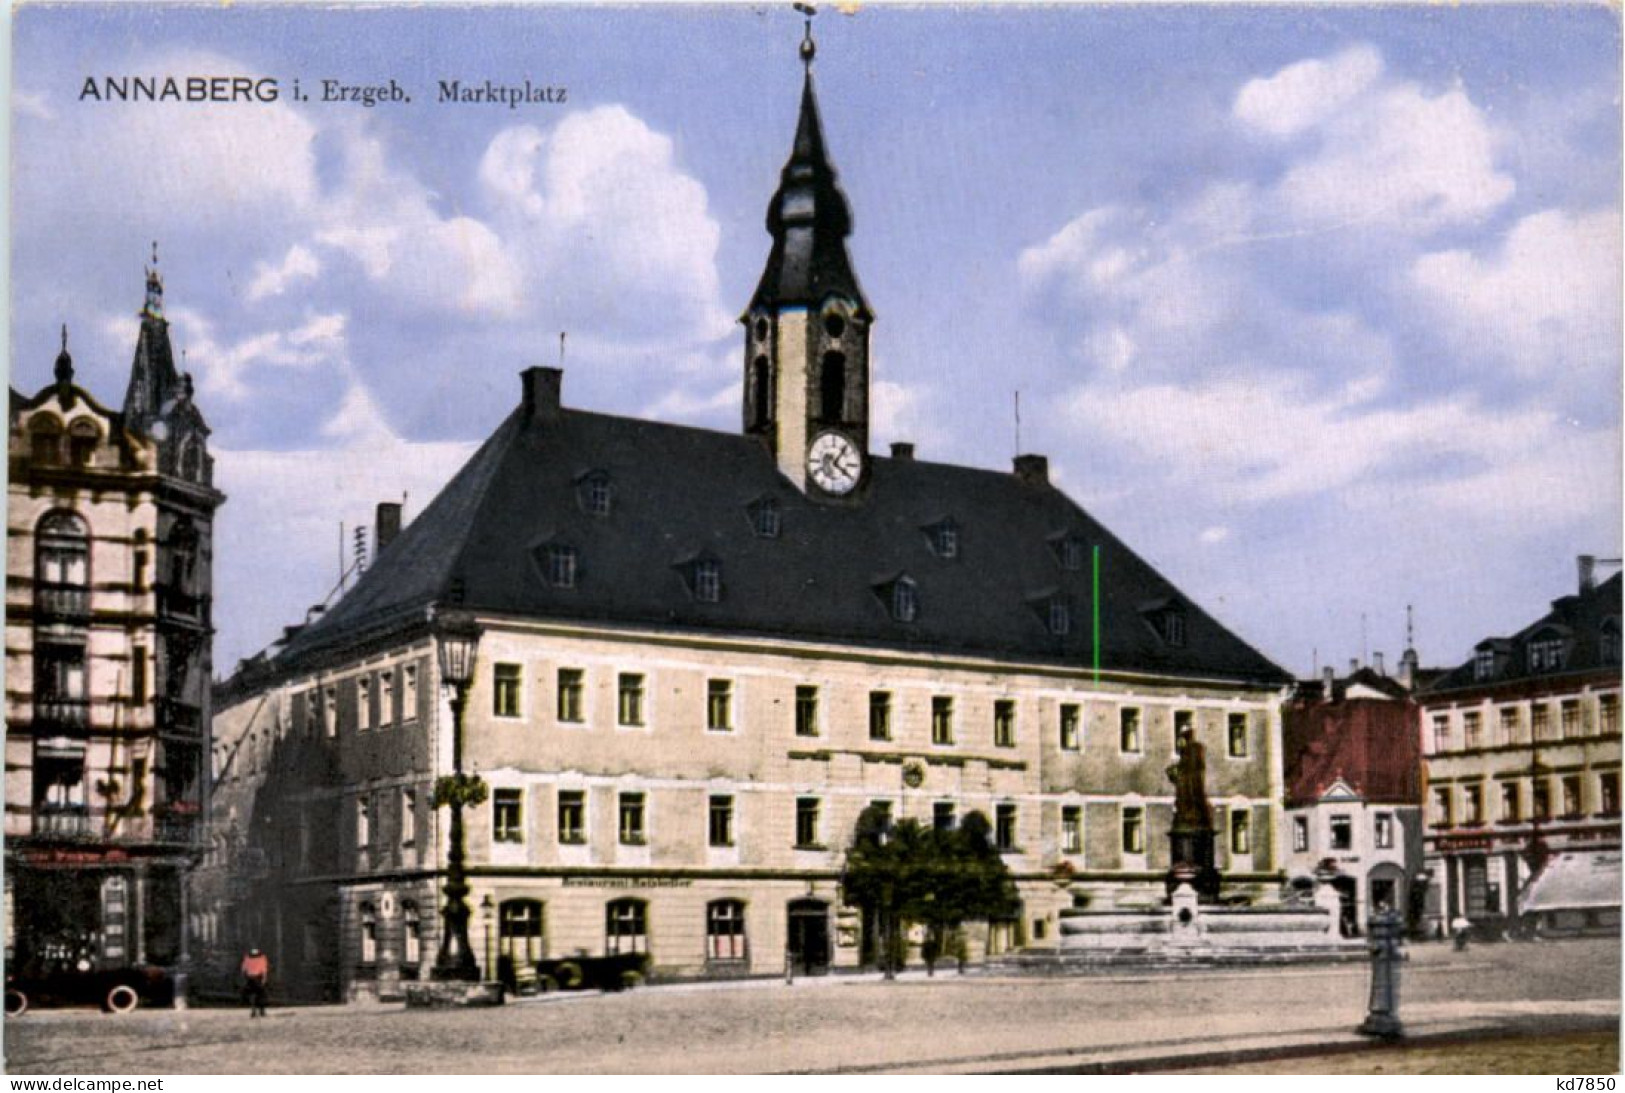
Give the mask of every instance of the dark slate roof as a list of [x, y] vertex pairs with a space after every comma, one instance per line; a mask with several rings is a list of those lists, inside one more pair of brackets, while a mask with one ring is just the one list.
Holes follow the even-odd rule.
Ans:
[[[773, 456], [757, 438], [556, 407], [533, 416], [523, 406], [505, 421], [424, 511], [380, 554], [358, 585], [316, 622], [300, 631], [276, 659], [287, 671], [320, 661], [394, 628], [420, 623], [430, 603], [523, 617], [671, 627], [716, 634], [778, 636], [911, 650], [985, 654], [1084, 666], [1091, 664], [1090, 567], [1065, 570], [1055, 539], [1070, 534], [1101, 551], [1102, 668], [1280, 684], [1291, 678], [1212, 619], [1058, 490], [1004, 473], [912, 460], [873, 458], [871, 475], [854, 503], [822, 503], [802, 496], [776, 471]], [[546, 583], [536, 549], [554, 541], [579, 551], [578, 587], [559, 589]], [[1141, 609], [1147, 601], [1180, 604], [1187, 619], [1184, 647], [1165, 645]], [[918, 585], [918, 621], [895, 622], [878, 590], [904, 574]], [[684, 566], [701, 555], [721, 563], [721, 602], [696, 602]], [[613, 498], [610, 516], [590, 516], [580, 503], [582, 479], [596, 472], [608, 475]], [[951, 516], [959, 526], [960, 556], [948, 560], [933, 553], [924, 530]], [[775, 539], [757, 537], [748, 509], [765, 497], [781, 505], [782, 535]], [[1072, 632], [1061, 638], [1048, 632], [1043, 604], [1056, 594], [1071, 602]]]
[[[1605, 625], [1612, 629], [1614, 646], [1617, 650], [1621, 615], [1621, 574], [1617, 573], [1603, 583], [1554, 601], [1548, 613], [1510, 638], [1487, 638], [1477, 646], [1495, 648], [1500, 654], [1494, 675], [1488, 680], [1477, 678], [1474, 658], [1444, 674], [1424, 690], [1427, 696], [1450, 691], [1491, 686], [1522, 680], [1538, 680], [1603, 671], [1620, 672], [1621, 664], [1617, 654], [1605, 658], [1603, 634]], [[1529, 665], [1529, 643], [1545, 635], [1564, 638], [1566, 645], [1562, 666], [1554, 671], [1533, 671]]]

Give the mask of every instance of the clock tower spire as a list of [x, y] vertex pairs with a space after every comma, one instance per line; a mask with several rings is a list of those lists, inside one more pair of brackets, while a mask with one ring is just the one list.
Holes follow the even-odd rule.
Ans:
[[873, 318], [851, 267], [845, 243], [852, 230], [852, 216], [826, 151], [812, 74], [816, 45], [811, 33], [811, 7], [797, 5], [808, 17], [800, 52], [805, 71], [799, 118], [792, 150], [767, 211], [766, 227], [773, 240], [766, 267], [743, 321], [746, 329], [743, 411], [745, 432], [763, 437], [774, 453], [779, 470], [801, 490], [824, 496], [846, 496], [856, 489], [866, 471], [869, 412], [869, 331]]

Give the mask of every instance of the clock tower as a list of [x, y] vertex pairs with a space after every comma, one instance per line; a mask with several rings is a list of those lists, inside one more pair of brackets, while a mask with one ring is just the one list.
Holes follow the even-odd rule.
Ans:
[[774, 454], [779, 471], [802, 491], [820, 497], [850, 497], [867, 475], [869, 404], [869, 333], [873, 319], [851, 267], [845, 240], [851, 232], [851, 214], [825, 150], [812, 76], [815, 47], [809, 23], [800, 50], [806, 71], [794, 146], [767, 212], [766, 227], [773, 241], [767, 265], [742, 322], [746, 327], [743, 412], [745, 432], [761, 436]]

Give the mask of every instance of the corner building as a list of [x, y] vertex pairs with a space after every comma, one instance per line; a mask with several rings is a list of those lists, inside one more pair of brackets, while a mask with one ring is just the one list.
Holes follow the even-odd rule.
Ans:
[[1009, 473], [930, 463], [898, 444], [887, 458], [869, 453], [869, 341], [873, 316], [846, 254], [851, 217], [826, 151], [809, 66], [794, 144], [766, 218], [772, 253], [744, 317], [743, 432], [730, 434], [575, 410], [563, 404], [559, 370], [526, 370], [518, 407], [344, 599], [225, 686], [216, 721], [217, 761], [258, 872], [221, 911], [244, 943], [265, 944], [299, 991], [350, 997], [398, 995], [402, 979], [426, 978], [437, 946], [446, 816], [430, 808], [433, 780], [451, 769], [451, 711], [438, 680], [431, 612], [470, 619], [483, 631], [464, 723], [464, 765], [490, 784], [490, 800], [468, 813], [471, 943], [489, 974], [507, 974], [533, 958], [646, 950], [658, 975], [720, 976], [858, 967], [871, 943], [857, 912], [840, 904], [838, 875], [860, 811], [878, 801], [899, 817], [951, 825], [973, 809], [986, 814], [1024, 900], [1019, 918], [970, 929], [972, 954], [1056, 941], [1056, 913], [1080, 895], [1096, 906], [1162, 898], [1176, 732], [1188, 722], [1208, 746], [1208, 786], [1222, 829], [1220, 864], [1238, 891], [1274, 889], [1281, 879], [1273, 840], [1281, 797], [1280, 705], [1289, 677], [1221, 626], [1052, 485], [1043, 456], [1020, 456]]

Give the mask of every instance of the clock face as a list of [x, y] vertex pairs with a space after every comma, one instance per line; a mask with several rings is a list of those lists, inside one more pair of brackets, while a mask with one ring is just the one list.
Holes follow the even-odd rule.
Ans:
[[841, 433], [827, 431], [817, 436], [808, 449], [807, 464], [809, 476], [819, 488], [832, 495], [842, 496], [851, 492], [856, 486], [862, 471], [862, 456], [853, 441]]

